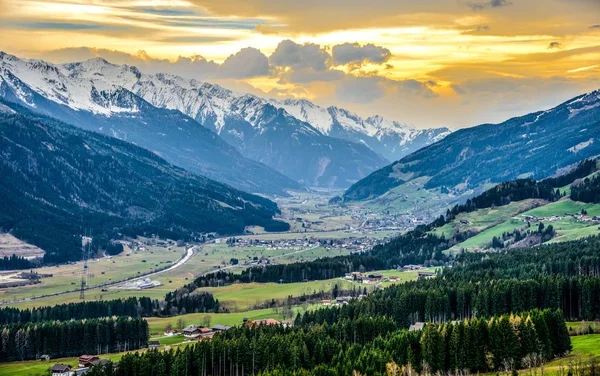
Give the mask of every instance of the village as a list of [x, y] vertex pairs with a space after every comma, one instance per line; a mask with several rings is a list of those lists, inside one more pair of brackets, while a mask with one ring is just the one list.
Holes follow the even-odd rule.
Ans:
[[582, 211], [582, 213], [565, 213], [564, 216], [555, 215], [547, 217], [540, 217], [533, 215], [526, 215], [516, 217], [514, 218], [522, 221], [531, 223], [544, 222], [555, 222], [566, 219], [572, 219], [578, 222], [585, 223], [595, 223], [600, 224], [600, 216], [588, 216], [586, 211]]
[[269, 250], [285, 250], [296, 251], [308, 248], [315, 248], [320, 247], [326, 250], [346, 250], [353, 253], [355, 252], [360, 253], [367, 251], [378, 244], [382, 244], [389, 240], [389, 237], [380, 238], [366, 237], [346, 237], [338, 238], [328, 237], [320, 238], [316, 236], [313, 234], [303, 239], [278, 239], [274, 240], [260, 239], [239, 238], [217, 239], [209, 243], [220, 244], [225, 243], [231, 247], [242, 247], [246, 248], [253, 247]]

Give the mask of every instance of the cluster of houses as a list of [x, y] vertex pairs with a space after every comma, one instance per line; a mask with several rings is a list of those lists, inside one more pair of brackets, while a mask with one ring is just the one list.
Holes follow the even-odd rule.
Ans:
[[338, 297], [334, 300], [322, 300], [322, 304], [326, 306], [340, 306], [348, 304], [351, 300], [358, 299], [363, 299], [366, 295], [361, 294], [355, 297], [353, 296], [340, 296]]
[[377, 284], [381, 282], [388, 282], [386, 281], [394, 282], [399, 280], [398, 276], [394, 276], [386, 278], [381, 274], [377, 273], [372, 273], [364, 274], [360, 272], [354, 272], [350, 273], [346, 273], [344, 279], [350, 281], [354, 281], [365, 284]]
[[[183, 335], [186, 340], [210, 340], [216, 333], [229, 330], [232, 326], [222, 325], [213, 325], [211, 328], [193, 324], [186, 327], [180, 331], [176, 330], [167, 330], [163, 333], [166, 336]], [[272, 318], [260, 320], [249, 320], [244, 317], [243, 325], [249, 326], [270, 325], [281, 325], [282, 323]]]
[[[377, 273], [370, 273], [352, 272], [350, 273], [346, 273], [344, 279], [349, 281], [353, 281], [365, 284], [378, 284], [382, 282], [396, 282], [400, 281], [400, 276], [393, 276], [385, 277], [381, 274]], [[405, 265], [407, 266], [397, 268], [400, 271], [417, 271], [417, 275], [418, 279], [423, 279], [430, 278], [435, 276], [435, 272], [428, 271], [420, 265]]]
[[[386, 242], [389, 238], [359, 237], [327, 238], [323, 237], [318, 237], [318, 233], [313, 233], [311, 236], [303, 239], [288, 239], [268, 240], [243, 238], [215, 239], [215, 244], [226, 243], [231, 247], [241, 247], [248, 248], [253, 247], [271, 250], [287, 250], [296, 251], [313, 247], [321, 247], [328, 250], [346, 250], [352, 252], [365, 252], [377, 245]], [[261, 263], [261, 260], [256, 260], [247, 263], [257, 264], [255, 263]]]
[[538, 217], [534, 215], [528, 215], [522, 216], [518, 218], [525, 222], [535, 223], [538, 222], [555, 222], [566, 218], [570, 218], [574, 219], [579, 222], [584, 222], [589, 223], [600, 222], [600, 216], [590, 216], [583, 214], [569, 213], [565, 213], [564, 217], [556, 215], [548, 217]]
[[179, 335], [183, 335], [187, 340], [211, 339], [217, 332], [229, 330], [232, 327], [223, 325], [215, 325], [211, 327], [206, 327], [192, 324], [187, 326], [180, 332], [176, 330], [165, 331], [165, 336]]
[[[90, 368], [90, 367], [99, 365], [101, 366], [105, 366], [111, 363], [108, 359], [102, 359], [97, 356], [93, 355], [81, 355], [78, 359], [78, 367], [73, 367], [67, 364], [56, 364], [51, 368], [51, 372], [52, 376], [75, 376], [84, 375]], [[49, 357], [47, 355], [40, 358], [43, 360], [49, 360]]]

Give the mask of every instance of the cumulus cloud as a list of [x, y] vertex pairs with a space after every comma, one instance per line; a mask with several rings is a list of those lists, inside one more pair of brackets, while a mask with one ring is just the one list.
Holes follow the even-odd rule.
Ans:
[[550, 43], [549, 44], [547, 48], [548, 49], [557, 49], [562, 47], [562, 45], [561, 43], [557, 41], [554, 41]]
[[379, 46], [370, 43], [362, 46], [357, 43], [345, 43], [343, 44], [337, 45], [332, 48], [332, 57], [335, 65], [344, 65], [348, 64], [361, 65], [368, 62], [372, 63], [381, 64], [386, 62], [391, 58], [391, 53], [389, 49]]
[[487, 0], [489, 1], [479, 2], [468, 2], [467, 4], [472, 10], [476, 11], [480, 11], [489, 8], [497, 8], [505, 6], [512, 5], [512, 2], [508, 0]]
[[316, 71], [325, 71], [328, 67], [330, 57], [329, 53], [319, 45], [310, 43], [303, 44], [299, 44], [289, 40], [285, 40], [280, 42], [274, 52], [269, 58], [270, 63], [277, 67], [299, 69], [306, 69]]
[[169, 73], [196, 79], [241, 79], [267, 75], [269, 71], [269, 65], [267, 57], [261, 52], [254, 48], [245, 48], [230, 56], [221, 64], [215, 62], [197, 54], [187, 57], [180, 56], [174, 61], [152, 57], [142, 50], [133, 55], [121, 51], [84, 47], [78, 48], [65, 48], [44, 53], [41, 57], [52, 62], [59, 63], [82, 61], [97, 57], [101, 57], [115, 64], [121, 65], [123, 64], [136, 66], [146, 73]]
[[269, 70], [269, 63], [267, 57], [260, 51], [254, 48], [249, 47], [241, 50], [235, 54], [228, 57], [220, 67], [219, 74], [225, 78], [247, 78], [261, 76], [268, 74]]

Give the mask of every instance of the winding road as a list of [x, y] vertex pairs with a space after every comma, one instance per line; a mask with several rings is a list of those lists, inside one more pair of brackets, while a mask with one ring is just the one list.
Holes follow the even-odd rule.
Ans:
[[[128, 283], [160, 274], [179, 268], [187, 262], [193, 255], [196, 245], [187, 249], [186, 254], [175, 263], [167, 268], [157, 271], [152, 272], [118, 281], [109, 282], [85, 287], [84, 290], [89, 290], [99, 288], [113, 287], [124, 283]], [[6, 302], [0, 302], [0, 306], [24, 302], [27, 302], [44, 298], [62, 295], [79, 291], [81, 289], [73, 289], [65, 291], [37, 296]]]

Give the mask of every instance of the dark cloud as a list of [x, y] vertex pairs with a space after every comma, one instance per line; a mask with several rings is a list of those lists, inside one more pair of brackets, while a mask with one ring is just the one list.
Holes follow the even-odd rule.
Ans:
[[478, 27], [477, 25], [476, 31], [478, 32], [482, 32], [489, 31], [490, 29], [489, 25], [479, 25]]
[[335, 65], [342, 65], [351, 64], [360, 65], [369, 62], [379, 64], [387, 62], [391, 56], [391, 52], [386, 48], [379, 46], [370, 43], [362, 46], [357, 43], [346, 43], [337, 45], [332, 48], [332, 57]]
[[561, 43], [557, 41], [553, 41], [548, 45], [547, 49], [557, 49], [562, 47], [562, 45]]
[[600, 24], [597, 24], [589, 26], [589, 29], [594, 30], [600, 29]]
[[472, 10], [476, 11], [480, 11], [489, 8], [497, 8], [505, 6], [512, 5], [512, 2], [508, 0], [486, 0], [488, 1], [480, 2], [468, 2], [467, 4]]
[[241, 50], [235, 54], [228, 57], [220, 67], [219, 73], [222, 78], [247, 78], [266, 75], [269, 71], [269, 63], [267, 57], [260, 51], [254, 48], [249, 47]]
[[304, 44], [298, 44], [290, 40], [285, 40], [280, 42], [274, 52], [269, 58], [270, 63], [276, 67], [289, 68], [300, 70], [305, 69], [315, 71], [327, 71], [330, 60], [330, 56], [328, 52], [319, 45], [310, 43]]

